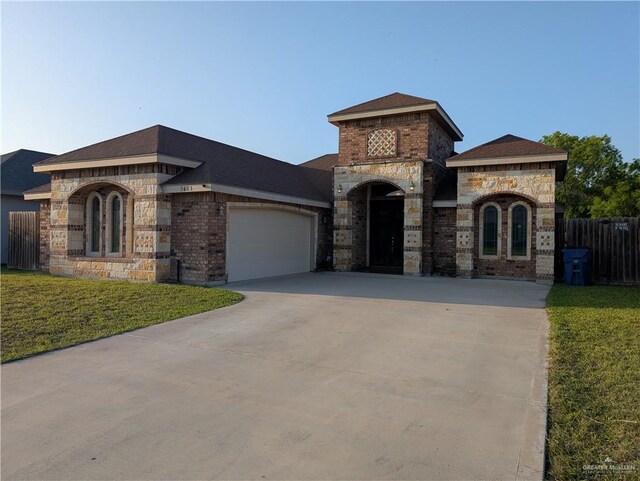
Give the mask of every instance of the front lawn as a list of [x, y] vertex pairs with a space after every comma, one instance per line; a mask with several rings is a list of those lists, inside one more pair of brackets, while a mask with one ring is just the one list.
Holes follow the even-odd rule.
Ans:
[[[550, 340], [548, 455], [549, 478], [561, 481], [591, 479], [640, 479], [640, 288], [607, 286], [570, 287], [554, 284], [547, 299], [549, 317], [551, 325]], [[622, 471], [632, 465], [634, 471]]]
[[102, 280], [76, 279], [56, 277], [37, 272], [18, 271], [3, 269], [0, 277], [1, 287], [1, 361], [5, 362], [72, 345], [227, 306], [239, 302], [243, 297], [239, 294], [229, 290], [171, 284], [136, 283]]

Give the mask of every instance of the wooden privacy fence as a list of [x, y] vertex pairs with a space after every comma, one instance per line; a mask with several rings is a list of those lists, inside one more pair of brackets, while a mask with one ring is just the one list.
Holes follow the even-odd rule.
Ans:
[[556, 241], [555, 266], [556, 280], [562, 281], [564, 277], [564, 267], [562, 253], [562, 249], [566, 247], [588, 247], [592, 249], [592, 262], [591, 269], [593, 282], [601, 284], [640, 284], [640, 218], [611, 218], [609, 219], [559, 219], [556, 223], [555, 237]]
[[20, 269], [37, 270], [39, 266], [39, 212], [9, 212], [8, 268]]

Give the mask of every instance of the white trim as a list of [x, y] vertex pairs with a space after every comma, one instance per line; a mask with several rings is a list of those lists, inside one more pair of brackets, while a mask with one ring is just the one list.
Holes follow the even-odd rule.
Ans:
[[297, 213], [308, 216], [312, 218], [312, 225], [310, 253], [310, 271], [316, 270], [317, 264], [318, 231], [319, 213], [293, 206], [289, 206], [285, 205], [255, 202], [227, 202], [226, 205], [225, 258], [225, 278], [228, 282], [229, 273], [227, 267], [229, 248], [230, 211], [234, 208], [255, 209], [280, 210]]
[[[479, 236], [478, 241], [479, 259], [498, 260], [501, 256], [501, 246], [502, 230], [502, 209], [496, 202], [487, 202], [480, 207], [479, 214]], [[496, 255], [484, 254], [483, 250], [484, 244], [484, 212], [487, 207], [495, 207], [497, 210], [497, 236]]]
[[[516, 260], [527, 261], [531, 260], [532, 234], [532, 211], [531, 207], [527, 202], [521, 201], [515, 201], [508, 207], [507, 216], [508, 214], [507, 230], [508, 228], [507, 237], [507, 260]], [[520, 205], [524, 206], [527, 212], [527, 225], [526, 248], [526, 255], [522, 256], [520, 255], [512, 255], [512, 214], [513, 208]]]
[[457, 201], [455, 200], [433, 200], [432, 203], [432, 207], [435, 208], [453, 207], [457, 207]]
[[24, 193], [23, 196], [25, 200], [42, 200], [51, 199], [51, 192], [44, 192], [40, 193], [34, 193], [30, 194], [28, 193]]
[[242, 196], [251, 197], [258, 199], [270, 200], [294, 204], [298, 204], [317, 207], [330, 208], [331, 204], [327, 202], [319, 201], [282, 194], [267, 192], [259, 190], [208, 183], [200, 183], [196, 184], [182, 184], [162, 185], [161, 188], [162, 193], [170, 194], [179, 193], [202, 192], [216, 192]]
[[542, 162], [567, 161], [567, 154], [547, 154], [545, 155], [510, 156], [508, 157], [492, 157], [463, 160], [458, 160], [454, 157], [446, 161], [446, 167], [452, 167], [474, 166], [491, 165], [514, 164], [527, 163]]
[[144, 155], [123, 157], [107, 159], [93, 159], [80, 161], [76, 161], [53, 163], [40, 165], [36, 163], [33, 167], [33, 172], [49, 172], [65, 170], [95, 168], [116, 166], [160, 163], [193, 168], [200, 166], [202, 162], [191, 160], [160, 154], [153, 154], [149, 155]]
[[381, 116], [397, 115], [407, 113], [434, 110], [440, 115], [447, 124], [458, 136], [461, 141], [463, 138], [463, 134], [453, 122], [448, 115], [437, 102], [430, 104], [425, 104], [413, 106], [375, 110], [353, 113], [328, 115], [328, 121], [331, 123], [336, 123], [341, 121], [352, 120]]

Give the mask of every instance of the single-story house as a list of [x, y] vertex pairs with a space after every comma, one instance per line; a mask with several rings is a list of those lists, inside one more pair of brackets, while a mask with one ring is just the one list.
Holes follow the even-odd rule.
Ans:
[[54, 154], [23, 149], [1, 155], [0, 171], [1, 237], [0, 236], [1, 263], [6, 264], [8, 260], [9, 216], [10, 211], [38, 211], [40, 207], [38, 202], [23, 199], [23, 193], [27, 190], [49, 183], [49, 175], [42, 173], [34, 173], [32, 165], [37, 162], [52, 157]]
[[51, 184], [28, 191], [24, 198], [41, 202], [42, 263], [52, 274], [154, 281], [171, 281], [211, 284], [331, 268], [340, 271], [360, 270], [414, 275], [501, 276], [547, 281], [553, 280], [554, 258], [555, 186], [565, 175], [567, 152], [509, 134], [456, 155], [453, 145], [464, 138], [462, 132], [437, 101], [396, 93], [329, 114], [328, 121], [338, 128], [338, 152], [295, 165], [159, 125], [79, 149], [34, 164], [34, 172], [51, 174]]

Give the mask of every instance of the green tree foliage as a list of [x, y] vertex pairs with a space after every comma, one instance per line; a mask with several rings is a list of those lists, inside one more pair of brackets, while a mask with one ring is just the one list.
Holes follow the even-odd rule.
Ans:
[[579, 137], [557, 131], [550, 135], [543, 136], [540, 142], [568, 151], [567, 173], [563, 182], [558, 184], [556, 194], [557, 201], [565, 207], [565, 218], [636, 216], [640, 215], [638, 200], [640, 168], [639, 162], [625, 163], [620, 152], [612, 143], [609, 135]]
[[597, 218], [614, 217], [636, 217], [640, 216], [640, 159], [634, 159], [634, 161], [625, 165], [625, 177], [614, 186], [607, 186], [601, 195], [595, 197], [590, 208], [591, 217]]

